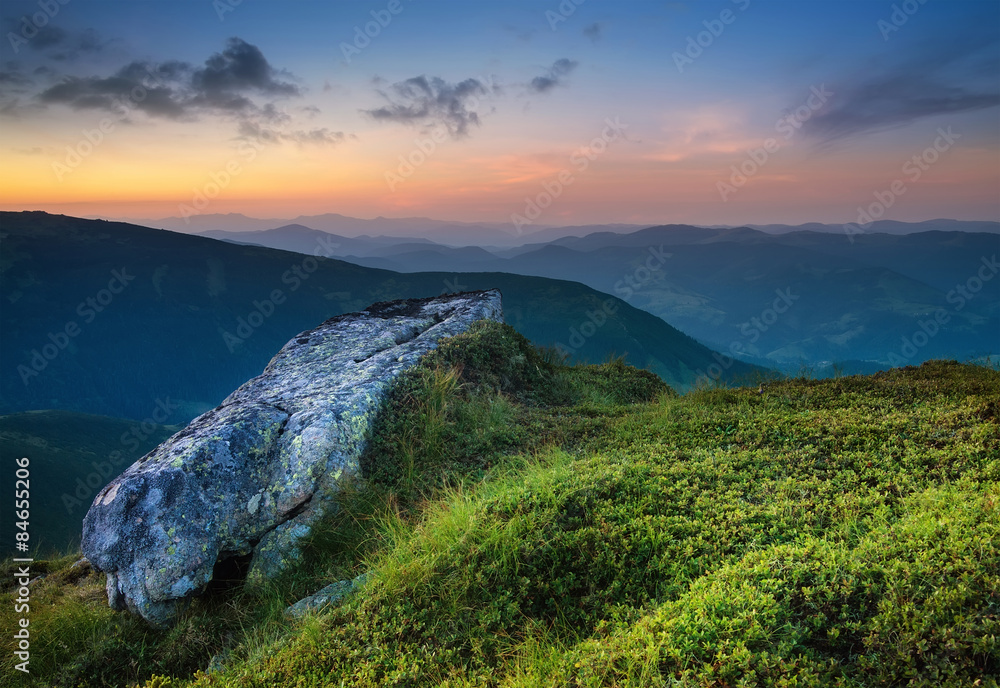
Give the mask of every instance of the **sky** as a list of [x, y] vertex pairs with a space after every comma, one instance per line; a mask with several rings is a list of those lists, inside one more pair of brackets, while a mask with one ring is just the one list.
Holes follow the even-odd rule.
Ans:
[[750, 224], [934, 219], [1000, 220], [1000, 2], [840, 0], [836, 1], [724, 0], [685, 2], [592, 0], [473, 2], [421, 0], [332, 1], [210, 0], [5, 0], [0, 7], [0, 210], [30, 209], [92, 217], [141, 219], [221, 212], [277, 219], [332, 212], [355, 217], [420, 217], [529, 226], [610, 223]]

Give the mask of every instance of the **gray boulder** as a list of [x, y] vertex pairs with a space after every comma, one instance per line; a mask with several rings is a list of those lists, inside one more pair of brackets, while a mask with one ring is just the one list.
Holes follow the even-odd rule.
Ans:
[[203, 590], [212, 578], [216, 563], [234, 557], [251, 557], [249, 580], [261, 580], [274, 576], [298, 557], [300, 540], [309, 534], [312, 524], [335, 508], [333, 499], [343, 482], [359, 479], [359, 460], [373, 421], [393, 380], [437, 345], [439, 339], [465, 332], [476, 319], [502, 320], [501, 294], [495, 290], [375, 304], [362, 312], [337, 316], [293, 338], [275, 355], [262, 374], [239, 387], [216, 408], [194, 419], [188, 426], [128, 468], [97, 495], [83, 522], [82, 549], [95, 568], [106, 573], [110, 607], [132, 610], [157, 627], [169, 627], [186, 600]]

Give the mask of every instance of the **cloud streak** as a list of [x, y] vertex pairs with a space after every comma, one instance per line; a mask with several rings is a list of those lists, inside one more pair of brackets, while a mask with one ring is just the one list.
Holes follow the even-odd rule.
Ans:
[[567, 76], [578, 66], [578, 62], [566, 58], [562, 58], [555, 61], [546, 74], [533, 78], [528, 86], [530, 91], [539, 94], [548, 92], [560, 85], [563, 85]]
[[245, 120], [239, 124], [239, 134], [241, 138], [269, 143], [290, 142], [301, 146], [309, 145], [334, 146], [345, 141], [347, 137], [345, 133], [337, 131], [331, 131], [325, 127], [308, 130], [294, 130], [284, 131], [271, 128], [249, 120]]
[[[804, 124], [803, 130], [824, 144], [906, 125], [924, 118], [1000, 106], [1000, 90], [989, 74], [995, 74], [999, 65], [995, 49], [984, 54], [986, 48], [996, 48], [996, 37], [935, 46], [921, 45], [921, 52], [910, 56], [891, 68], [874, 71], [832, 87], [836, 94], [827, 110], [814, 116]], [[986, 76], [979, 84], [968, 76], [978, 74]], [[961, 73], [965, 78], [955, 79], [955, 72]]]
[[[52, 23], [42, 26], [36, 26], [36, 31], [29, 40], [22, 41], [23, 45], [53, 60], [63, 62], [76, 60], [87, 54], [101, 53], [112, 44], [112, 40], [103, 40], [95, 29], [87, 29], [80, 31], [69, 31]], [[9, 17], [4, 19], [3, 23], [5, 27], [3, 33], [9, 38], [9, 33], [19, 36], [23, 26], [18, 20]]]
[[22, 91], [26, 88], [34, 84], [34, 81], [16, 69], [10, 69], [12, 70], [0, 71], [0, 89], [7, 91]]
[[70, 33], [58, 27], [50, 25], [42, 28], [29, 45], [48, 54], [53, 59], [59, 61], [72, 61], [78, 59], [85, 54], [94, 54], [101, 53], [110, 45], [111, 41], [103, 41], [95, 30], [89, 29], [79, 32]]
[[471, 126], [477, 126], [481, 124], [478, 108], [481, 98], [498, 91], [496, 85], [491, 88], [478, 79], [470, 78], [457, 83], [450, 83], [440, 78], [421, 75], [393, 84], [388, 89], [377, 91], [389, 104], [373, 109], [362, 109], [362, 113], [377, 121], [398, 123], [423, 127], [444, 126], [453, 138], [467, 137]]

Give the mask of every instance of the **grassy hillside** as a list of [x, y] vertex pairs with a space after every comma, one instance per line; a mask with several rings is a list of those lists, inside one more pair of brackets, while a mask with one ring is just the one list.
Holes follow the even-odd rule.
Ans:
[[[113, 478], [180, 428], [159, 424], [151, 417], [141, 422], [63, 411], [34, 411], [0, 416], [0, 458], [10, 466], [16, 458], [28, 457], [30, 461], [31, 480], [43, 488], [31, 491], [31, 541], [39, 552], [63, 551], [70, 546], [78, 548], [83, 518], [95, 495]], [[8, 470], [0, 478], [0, 487], [4, 494], [14, 494], [14, 473]], [[5, 538], [0, 545], [0, 556], [13, 553], [14, 541]], [[158, 418], [166, 414], [162, 409], [156, 414]]]
[[[0, 287], [4, 300], [0, 315], [4, 366], [0, 374], [0, 413], [54, 408], [136, 419], [147, 418], [162, 398], [180, 405], [170, 422], [185, 421], [214, 406], [246, 380], [260, 373], [270, 359], [291, 337], [335, 315], [360, 310], [377, 301], [430, 296], [462, 290], [498, 288], [503, 292], [506, 321], [539, 346], [565, 345], [577, 359], [599, 363], [613, 353], [681, 388], [693, 383], [698, 372], [716, 363], [711, 351], [658, 318], [581, 284], [500, 273], [397, 273], [360, 267], [341, 261], [224, 242], [128, 224], [85, 220], [42, 213], [0, 213]], [[724, 380], [746, 377], [759, 370], [739, 362], [722, 371]]]
[[[266, 589], [224, 588], [198, 600], [173, 630], [159, 633], [104, 607], [103, 580], [69, 558], [41, 565], [49, 573], [32, 587], [33, 675], [24, 685], [259, 686], [564, 686], [996, 686], [1000, 668], [1000, 372], [942, 361], [876, 375], [820, 381], [797, 379], [746, 388], [704, 390], [677, 396], [654, 377], [615, 361], [598, 366], [566, 367], [504, 326], [487, 324], [451, 340], [400, 380], [364, 459], [369, 489], [343, 493], [340, 513], [316, 532], [304, 566]], [[326, 584], [369, 572], [368, 582], [342, 604], [294, 621], [282, 618], [282, 607]], [[10, 640], [3, 640], [3, 675], [10, 675]]]

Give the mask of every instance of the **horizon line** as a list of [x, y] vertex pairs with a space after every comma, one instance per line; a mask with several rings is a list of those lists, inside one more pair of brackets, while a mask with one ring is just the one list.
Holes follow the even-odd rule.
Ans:
[[[771, 226], [800, 227], [812, 224], [830, 226], [859, 224], [855, 222], [825, 222], [816, 219], [799, 223], [779, 222], [753, 222], [740, 224], [718, 223], [696, 223], [676, 221], [639, 223], [619, 221], [605, 222], [534, 225], [532, 232], [521, 232], [524, 237], [544, 230], [577, 227], [621, 226], [625, 227], [648, 228], [675, 225], [710, 229], [717, 228], [729, 228]], [[380, 220], [396, 221], [403, 220], [426, 220], [451, 225], [466, 225], [503, 226], [511, 223], [492, 220], [446, 220], [425, 216], [392, 216], [378, 215], [370, 218], [347, 215], [333, 211], [308, 215], [302, 214], [292, 217], [257, 217], [238, 212], [222, 213], [203, 213], [189, 216], [190, 218], [237, 217], [255, 221], [272, 221], [296, 224], [294, 220], [334, 215], [350, 220], [369, 222]], [[114, 216], [109, 214], [79, 215], [55, 212], [36, 208], [15, 210], [0, 208], [0, 212], [37, 212], [83, 219], [133, 223], [174, 221], [186, 219], [179, 216], [156, 217]], [[899, 220], [888, 218], [875, 219], [871, 224], [889, 222], [900, 224], [915, 225], [930, 222], [975, 222], [1000, 224], [1000, 219], [960, 219], [937, 216], [919, 220]], [[237, 231], [268, 231], [264, 230], [232, 230]], [[284, 225], [280, 225], [269, 229], [277, 229]]]

